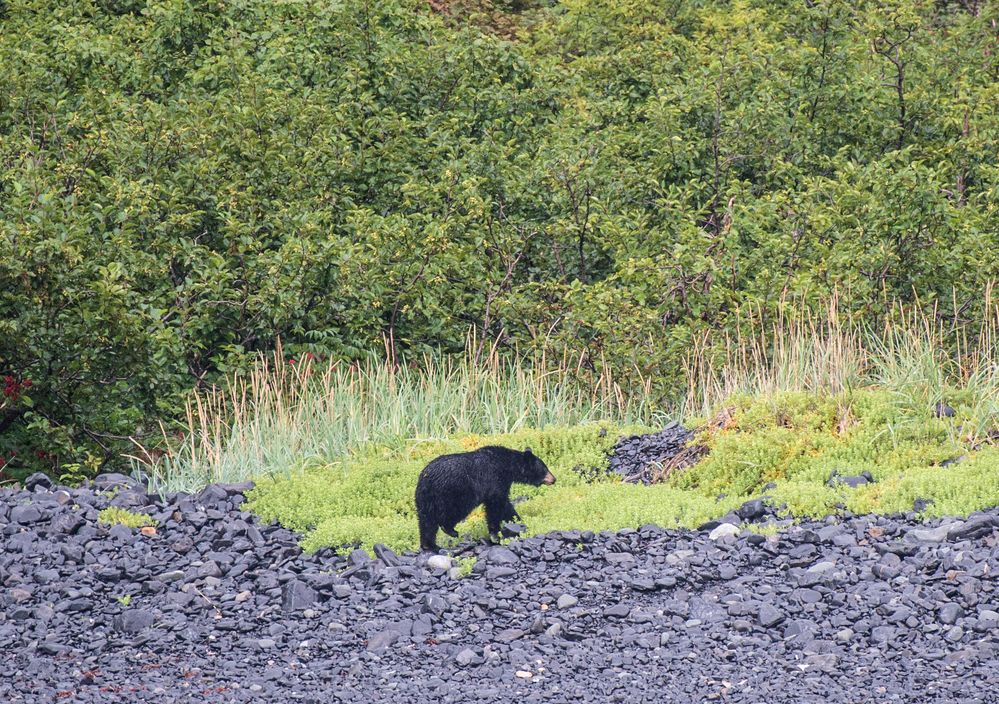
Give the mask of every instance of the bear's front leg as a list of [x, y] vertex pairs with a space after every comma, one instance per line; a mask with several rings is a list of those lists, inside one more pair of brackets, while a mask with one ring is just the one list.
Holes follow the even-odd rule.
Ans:
[[507, 501], [506, 505], [504, 509], [503, 514], [502, 521], [511, 521], [516, 520], [520, 522], [521, 518], [515, 507], [511, 501]]

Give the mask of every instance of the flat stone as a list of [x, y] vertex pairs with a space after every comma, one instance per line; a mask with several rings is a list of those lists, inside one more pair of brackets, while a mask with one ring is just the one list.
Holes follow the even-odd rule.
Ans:
[[503, 630], [496, 634], [493, 639], [494, 641], [502, 643], [509, 643], [519, 639], [528, 634], [528, 631], [516, 628], [512, 628]]
[[963, 525], [963, 520], [951, 523], [945, 523], [935, 528], [929, 529], [914, 529], [909, 531], [906, 535], [908, 539], [919, 542], [938, 543], [947, 540], [950, 530]]
[[635, 556], [630, 553], [624, 552], [609, 552], [604, 555], [604, 559], [611, 564], [621, 564], [635, 562], [636, 560]]
[[469, 665], [481, 663], [483, 660], [475, 651], [469, 648], [467, 648], [460, 651], [455, 657], [457, 663], [462, 666], [469, 666]]
[[498, 565], [514, 565], [520, 563], [520, 558], [511, 550], [505, 547], [499, 546], [495, 546], [485, 551], [480, 557], [487, 563]]
[[374, 652], [387, 648], [394, 644], [402, 635], [396, 630], [392, 629], [388, 629], [378, 633], [370, 638], [369, 638], [366, 646], [367, 650]]
[[775, 607], [769, 604], [763, 604], [758, 611], [758, 619], [761, 625], [766, 628], [770, 628], [779, 624], [785, 619], [785, 615]]
[[999, 523], [995, 517], [979, 515], [971, 517], [966, 521], [948, 531], [948, 539], [954, 541], [967, 540], [980, 538], [990, 534], [994, 531]]
[[814, 654], [806, 657], [804, 664], [806, 670], [817, 670], [828, 673], [836, 671], [839, 659], [838, 655], [832, 654]]
[[631, 606], [624, 603], [619, 603], [604, 609], [603, 614], [605, 617], [620, 618], [624, 618], [628, 616], [631, 611]]
[[21, 505], [13, 507], [10, 511], [10, 519], [12, 523], [27, 525], [35, 523], [42, 519], [42, 512], [35, 506], [31, 504]]

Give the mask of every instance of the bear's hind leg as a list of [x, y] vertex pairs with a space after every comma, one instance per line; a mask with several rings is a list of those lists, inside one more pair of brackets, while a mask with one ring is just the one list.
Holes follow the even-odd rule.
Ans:
[[441, 530], [446, 534], [452, 537], [456, 538], [460, 537], [456, 530], [455, 524], [450, 526], [441, 526]]
[[420, 544], [422, 551], [437, 552], [439, 549], [436, 543], [436, 536], [438, 528], [436, 524], [428, 520], [420, 519], [419, 522]]

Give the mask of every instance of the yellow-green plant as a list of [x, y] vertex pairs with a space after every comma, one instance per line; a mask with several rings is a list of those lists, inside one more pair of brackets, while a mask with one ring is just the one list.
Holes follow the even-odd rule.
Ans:
[[157, 526], [158, 522], [146, 514], [137, 512], [133, 512], [123, 508], [117, 507], [109, 507], [102, 510], [98, 513], [98, 521], [103, 524], [110, 525], [121, 524], [133, 529], [138, 528]]

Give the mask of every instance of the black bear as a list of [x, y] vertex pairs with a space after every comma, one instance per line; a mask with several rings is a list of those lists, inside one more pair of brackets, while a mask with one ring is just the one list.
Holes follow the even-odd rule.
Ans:
[[498, 446], [487, 446], [474, 451], [440, 456], [433, 460], [422, 470], [417, 483], [415, 498], [422, 551], [437, 551], [436, 539], [438, 527], [451, 537], [458, 537], [454, 527], [467, 517], [475, 507], [484, 503], [489, 534], [495, 540], [502, 522], [519, 516], [509, 499], [511, 483], [522, 483], [536, 486], [555, 483], [555, 478], [542, 460], [532, 453], [530, 447], [522, 452]]

